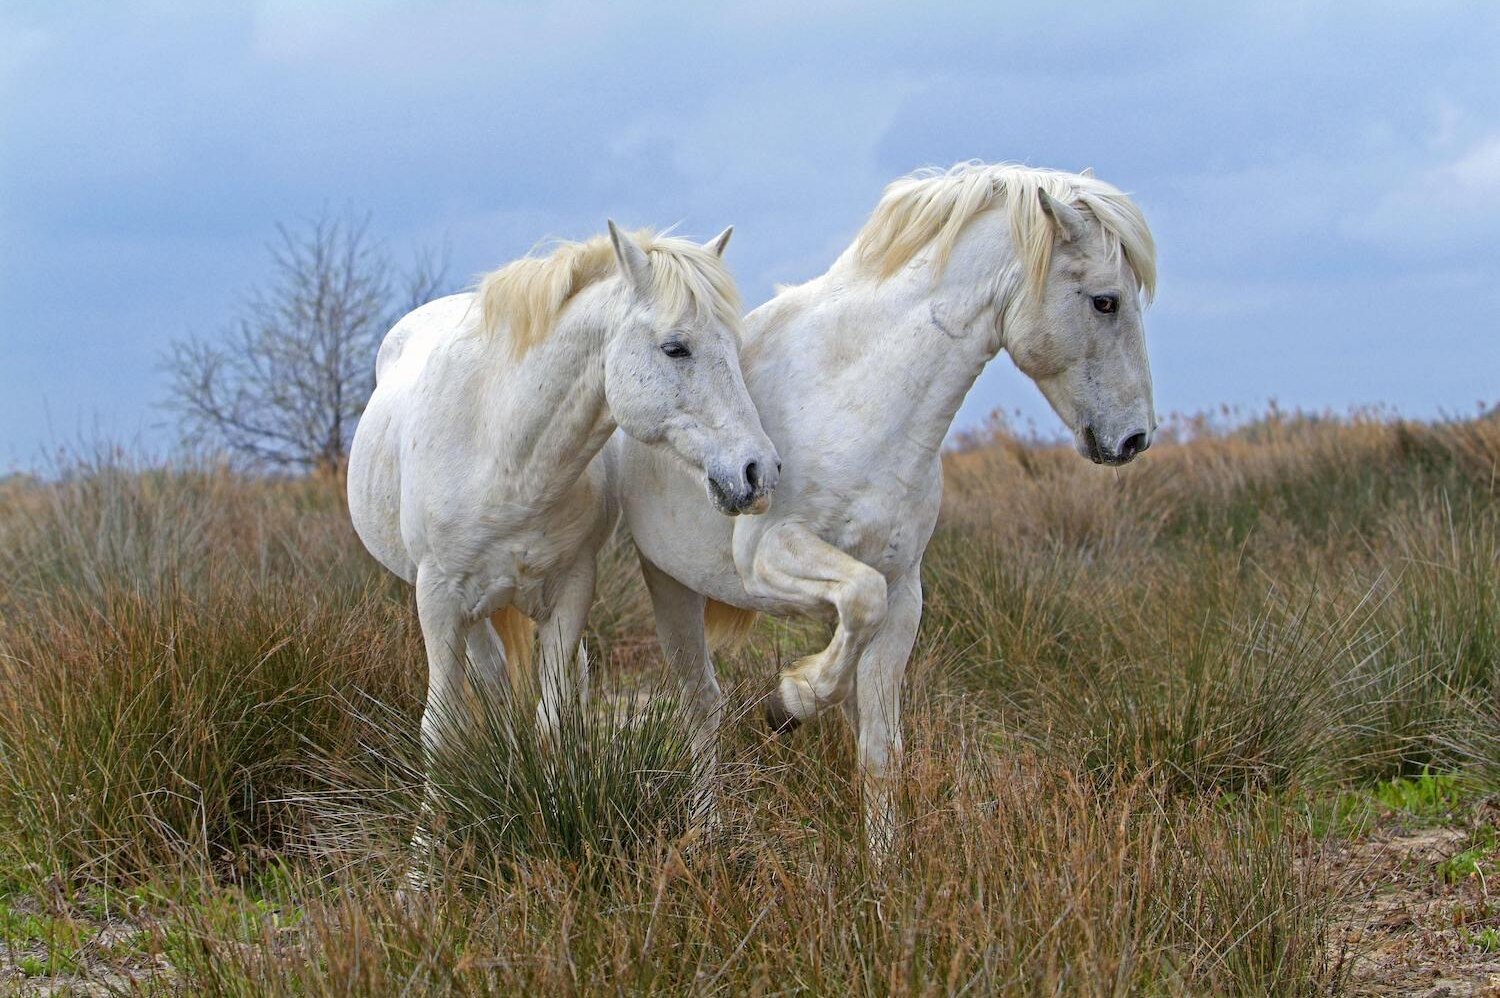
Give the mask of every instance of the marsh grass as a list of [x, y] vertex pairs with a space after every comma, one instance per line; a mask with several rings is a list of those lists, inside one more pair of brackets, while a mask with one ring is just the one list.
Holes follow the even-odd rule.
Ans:
[[[607, 675], [593, 689], [588, 704], [560, 694], [555, 729], [541, 729], [533, 697], [498, 695], [471, 676], [466, 702], [438, 716], [436, 730], [442, 748], [424, 754], [409, 714], [369, 698], [350, 708], [359, 721], [361, 753], [331, 752], [310, 767], [318, 786], [288, 802], [299, 810], [307, 830], [306, 851], [328, 855], [374, 852], [444, 867], [445, 873], [488, 886], [487, 878], [506, 866], [515, 871], [541, 861], [563, 864], [585, 879], [595, 876], [605, 863], [625, 861], [684, 838], [699, 819], [700, 803], [711, 790], [692, 758], [692, 733], [676, 707], [675, 691], [657, 687], [623, 689]], [[432, 855], [401, 856], [418, 832]]]
[[225, 862], [251, 847], [276, 849], [291, 817], [276, 803], [298, 780], [308, 751], [347, 752], [354, 729], [337, 702], [340, 689], [400, 690], [401, 663], [412, 667], [405, 615], [379, 600], [350, 593], [322, 605], [270, 588], [234, 591], [210, 589], [206, 600], [173, 589], [153, 595], [108, 590], [98, 601], [63, 595], [9, 629], [0, 677], [9, 694], [0, 700], [0, 777], [9, 841], [49, 869], [108, 879], [145, 877], [156, 865], [188, 855], [209, 863]]
[[[781, 665], [827, 637], [819, 623], [764, 622], [743, 651], [719, 663], [729, 702], [715, 823], [701, 822], [702, 787], [650, 636], [649, 607], [624, 544], [607, 552], [591, 638], [599, 681], [592, 705], [566, 710], [557, 738], [539, 737], [530, 700], [478, 701], [428, 767], [416, 749], [424, 664], [410, 596], [359, 551], [333, 481], [249, 479], [211, 466], [141, 467], [109, 454], [70, 465], [50, 481], [0, 484], [0, 892], [69, 922], [106, 896], [140, 924], [156, 985], [207, 994], [544, 993], [913, 993], [1322, 994], [1340, 990], [1348, 964], [1330, 928], [1339, 891], [1319, 860], [1325, 837], [1347, 834], [1390, 788], [1440, 778], [1481, 797], [1500, 777], [1496, 480], [1500, 418], [1430, 425], [1276, 414], [1229, 430], [1189, 421], [1119, 475], [1098, 471], [1065, 449], [997, 433], [947, 457], [945, 514], [923, 565], [928, 609], [908, 673], [900, 834], [886, 864], [863, 853], [851, 738], [835, 716], [778, 740], [762, 732], [755, 706]], [[429, 774], [438, 840], [423, 892], [404, 891]], [[40, 945], [22, 955], [48, 978], [66, 979], [75, 948]]]
[[914, 770], [905, 801], [913, 817], [897, 858], [872, 869], [846, 844], [858, 827], [845, 787], [801, 794], [798, 778], [772, 778], [724, 801], [724, 821], [741, 832], [708, 848], [666, 840], [645, 853], [596, 853], [592, 877], [552, 850], [533, 851], [523, 866], [500, 854], [448, 851], [428, 890], [398, 903], [392, 888], [400, 857], [385, 852], [308, 890], [297, 931], [274, 933], [265, 914], [247, 940], [246, 921], [185, 909], [179, 962], [213, 994], [272, 994], [655, 992], [707, 994], [788, 991], [822, 994], [917, 993], [1283, 993], [1327, 988], [1339, 979], [1320, 928], [1333, 890], [1301, 858], [1312, 846], [1296, 820], [1265, 799], [1166, 802], [1143, 781], [1109, 794], [1030, 755], [972, 757], [979, 732], [954, 732], [972, 722], [928, 713], [915, 719]]
[[1166, 793], [1198, 796], [1278, 789], [1327, 776], [1330, 756], [1339, 749], [1339, 712], [1335, 697], [1343, 649], [1336, 634], [1313, 633], [1304, 613], [1283, 610], [1277, 617], [1267, 610], [1243, 627], [1204, 632], [1185, 654], [1165, 661], [1130, 659], [1108, 662], [1060, 681], [1056, 674], [1031, 677], [1032, 692], [1022, 711], [1037, 719], [1023, 733], [1073, 760], [1075, 766], [1101, 783], [1149, 777]]

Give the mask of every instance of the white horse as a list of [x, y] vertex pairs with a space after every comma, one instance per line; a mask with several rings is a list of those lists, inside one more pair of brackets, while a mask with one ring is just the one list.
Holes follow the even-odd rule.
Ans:
[[534, 620], [541, 628], [539, 724], [555, 725], [560, 698], [569, 691], [568, 663], [576, 659], [580, 680], [586, 683], [586, 662], [578, 647], [595, 586], [595, 556], [619, 515], [599, 471], [588, 464], [617, 427], [648, 445], [664, 444], [680, 458], [679, 475], [705, 478], [708, 497], [721, 513], [763, 512], [776, 484], [780, 465], [740, 376], [738, 292], [720, 260], [730, 229], [705, 246], [648, 232], [621, 234], [611, 221], [608, 236], [559, 246], [549, 257], [518, 260], [484, 278], [477, 292], [442, 298], [410, 312], [389, 331], [377, 355], [377, 384], [353, 439], [348, 476], [350, 515], [363, 544], [390, 570], [414, 585], [429, 670], [421, 739], [429, 754], [440, 747], [446, 712], [457, 709], [465, 688], [465, 658], [485, 686], [503, 695], [507, 669], [518, 675], [529, 661]]
[[945, 172], [920, 172], [892, 183], [853, 243], [823, 276], [780, 293], [748, 316], [742, 354], [745, 379], [765, 427], [786, 463], [773, 510], [767, 516], [732, 521], [707, 515], [693, 500], [692, 478], [648, 443], [617, 436], [601, 455], [639, 551], [663, 647], [702, 726], [715, 730], [722, 710], [705, 630], [744, 633], [757, 612], [824, 617], [835, 625], [829, 646], [787, 667], [766, 704], [767, 721], [780, 732], [838, 704], [856, 733], [866, 804], [866, 837], [873, 851], [885, 851], [893, 834], [895, 779], [901, 751], [900, 686], [922, 611], [920, 563], [938, 515], [942, 477], [939, 451], [958, 407], [983, 367], [1002, 349], [1032, 378], [1074, 435], [1078, 451], [1098, 464], [1123, 464], [1148, 447], [1156, 424], [1141, 310], [1155, 288], [1154, 244], [1142, 214], [1120, 191], [1090, 175], [968, 162]]

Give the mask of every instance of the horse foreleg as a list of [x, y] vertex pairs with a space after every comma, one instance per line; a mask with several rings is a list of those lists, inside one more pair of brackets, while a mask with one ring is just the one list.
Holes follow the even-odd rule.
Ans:
[[[575, 695], [580, 706], [588, 702], [588, 662], [580, 647], [582, 633], [594, 598], [596, 571], [593, 556], [586, 556], [579, 559], [563, 577], [551, 610], [539, 624], [540, 637], [538, 726], [544, 735], [556, 734], [561, 722], [562, 704]], [[571, 666], [576, 666], [577, 676], [573, 676]]]
[[705, 598], [668, 575], [642, 557], [640, 562], [653, 607], [658, 638], [669, 668], [677, 679], [681, 690], [683, 711], [690, 730], [693, 757], [701, 789], [696, 807], [699, 817], [710, 823], [714, 818], [714, 778], [717, 768], [717, 740], [723, 712], [722, 698], [705, 636], [704, 617]]
[[777, 731], [786, 731], [815, 716], [821, 708], [841, 703], [854, 687], [855, 664], [885, 619], [888, 589], [883, 574], [828, 543], [797, 523], [781, 523], [768, 530], [759, 540], [750, 562], [750, 578], [744, 582], [751, 593], [802, 605], [815, 615], [831, 605], [838, 618], [832, 639], [824, 651], [802, 658], [782, 673], [777, 690], [767, 699], [766, 721]]
[[871, 853], [881, 858], [889, 852], [896, 826], [896, 801], [903, 744], [901, 729], [901, 685], [920, 622], [922, 603], [920, 565], [912, 567], [891, 589], [884, 622], [859, 659], [854, 694], [844, 706], [855, 730], [865, 808], [865, 836]]

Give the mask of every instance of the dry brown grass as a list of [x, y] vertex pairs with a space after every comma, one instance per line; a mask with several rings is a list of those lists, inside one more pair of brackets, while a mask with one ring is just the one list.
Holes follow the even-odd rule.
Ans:
[[[722, 831], [708, 838], [690, 826], [681, 733], [666, 714], [625, 726], [611, 713], [577, 717], [575, 734], [549, 755], [500, 722], [443, 776], [465, 834], [450, 838], [429, 893], [399, 896], [416, 799], [415, 721], [423, 666], [409, 596], [361, 553], [330, 483], [252, 480], [215, 469], [141, 469], [114, 459], [78, 465], [61, 482], [5, 486], [0, 528], [0, 919], [15, 952], [74, 953], [29, 970], [63, 979], [122, 967], [160, 987], [207, 994], [545, 993], [1329, 993], [1347, 985], [1348, 890], [1319, 859], [1349, 831], [1346, 800], [1377, 781], [1437, 770], [1486, 786], [1496, 772], [1500, 522], [1495, 507], [1500, 418], [1427, 425], [1275, 415], [1234, 430], [1188, 422], [1119, 474], [1095, 469], [1067, 450], [999, 434], [949, 456], [946, 512], [925, 563], [928, 609], [909, 676], [904, 826], [893, 861], [873, 866], [860, 844], [850, 744], [836, 721], [772, 741], [745, 710], [784, 660], [823, 638], [814, 624], [767, 622], [724, 668], [738, 714], [726, 737]], [[647, 606], [627, 551], [609, 552], [592, 633], [606, 690], [629, 702], [660, 679]], [[89, 948], [69, 926], [99, 923], [98, 906], [135, 928], [131, 943]]]

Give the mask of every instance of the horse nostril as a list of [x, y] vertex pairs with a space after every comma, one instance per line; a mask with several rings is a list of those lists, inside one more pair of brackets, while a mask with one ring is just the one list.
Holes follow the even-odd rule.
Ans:
[[1149, 445], [1144, 432], [1136, 432], [1125, 439], [1120, 446], [1119, 455], [1122, 460], [1128, 460], [1147, 449]]
[[1102, 463], [1103, 457], [1093, 426], [1089, 425], [1084, 428], [1084, 442], [1088, 457], [1096, 464]]
[[752, 461], [747, 464], [744, 469], [744, 478], [751, 489], [756, 489], [761, 486], [760, 469], [758, 462]]

